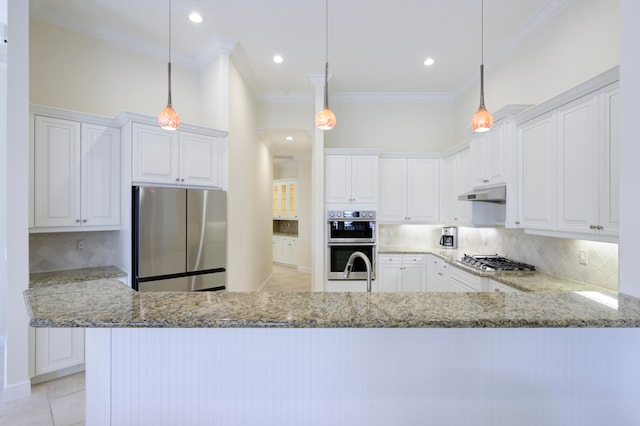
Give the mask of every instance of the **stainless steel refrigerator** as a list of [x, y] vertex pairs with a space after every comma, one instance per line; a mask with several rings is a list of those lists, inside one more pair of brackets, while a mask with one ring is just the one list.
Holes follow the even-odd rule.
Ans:
[[226, 289], [226, 252], [227, 248], [226, 227], [226, 192], [218, 190], [208, 190], [150, 187], [133, 187], [133, 289], [141, 291], [186, 291], [219, 290]]

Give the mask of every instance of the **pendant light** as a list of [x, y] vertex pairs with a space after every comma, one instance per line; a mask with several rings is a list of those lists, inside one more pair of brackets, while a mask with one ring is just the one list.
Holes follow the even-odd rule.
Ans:
[[483, 47], [483, 40], [484, 26], [483, 22], [484, 14], [483, 0], [481, 0], [481, 7], [482, 11], [481, 16], [481, 54], [480, 77], [480, 104], [478, 109], [472, 118], [471, 125], [474, 132], [485, 132], [489, 130], [493, 123], [493, 118], [490, 112], [486, 108], [484, 102], [484, 80]]
[[158, 121], [161, 128], [168, 130], [176, 130], [179, 125], [179, 118], [175, 111], [172, 109], [171, 86], [171, 0], [169, 0], [169, 48], [168, 77], [168, 99], [166, 108], [162, 110], [158, 116]]
[[328, 108], [328, 19], [328, 0], [325, 0], [326, 15], [325, 28], [325, 75], [324, 98], [324, 108], [316, 115], [315, 122], [318, 129], [323, 130], [330, 130], [336, 125], [336, 118], [334, 113]]

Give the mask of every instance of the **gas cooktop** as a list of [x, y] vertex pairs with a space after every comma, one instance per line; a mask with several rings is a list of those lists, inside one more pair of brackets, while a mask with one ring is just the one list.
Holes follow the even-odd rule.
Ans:
[[460, 263], [484, 271], [509, 272], [535, 272], [535, 266], [524, 263], [513, 261], [507, 258], [497, 255], [469, 255], [466, 254], [460, 259]]

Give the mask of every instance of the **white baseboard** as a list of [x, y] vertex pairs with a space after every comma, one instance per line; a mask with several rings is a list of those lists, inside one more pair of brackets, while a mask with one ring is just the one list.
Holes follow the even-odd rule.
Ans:
[[31, 381], [24, 381], [16, 384], [5, 386], [4, 390], [4, 394], [3, 401], [11, 401], [27, 397], [31, 395]]
[[41, 375], [35, 376], [31, 379], [31, 384], [36, 384], [52, 380], [85, 371], [85, 364], [83, 363], [78, 365], [66, 368]]
[[298, 265], [297, 270], [301, 272], [308, 273], [312, 273], [312, 268], [310, 267]]

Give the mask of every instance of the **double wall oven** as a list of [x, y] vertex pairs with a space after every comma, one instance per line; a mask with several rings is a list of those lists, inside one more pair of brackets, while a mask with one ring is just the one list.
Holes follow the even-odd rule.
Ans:
[[360, 251], [368, 257], [372, 266], [372, 278], [375, 278], [376, 232], [376, 212], [371, 210], [361, 211], [345, 211], [329, 210], [327, 214], [327, 242], [328, 246], [327, 279], [332, 280], [366, 280], [366, 265], [362, 259], [356, 258], [348, 278], [344, 277], [343, 272], [350, 256], [353, 252]]

